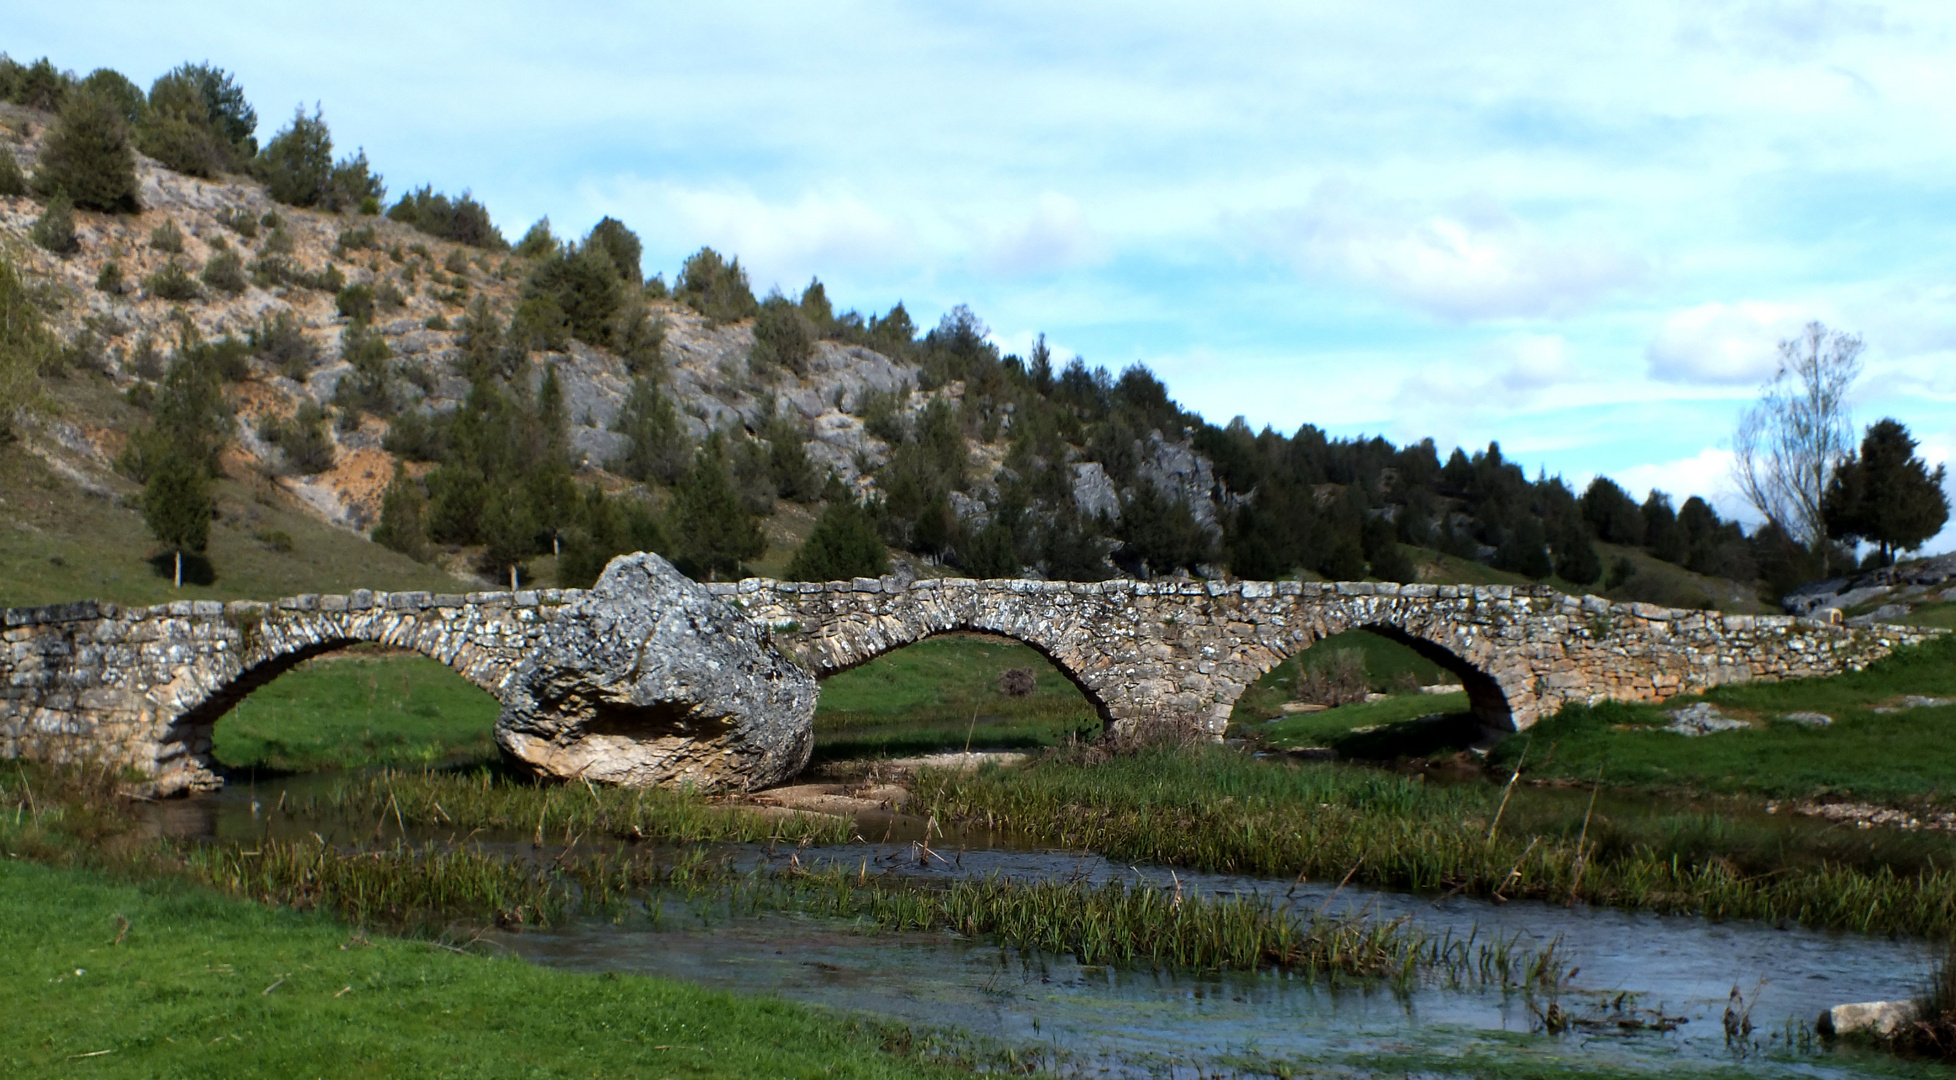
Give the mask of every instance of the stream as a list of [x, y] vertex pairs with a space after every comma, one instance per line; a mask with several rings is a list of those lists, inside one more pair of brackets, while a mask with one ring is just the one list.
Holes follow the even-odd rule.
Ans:
[[[1833, 1004], [1903, 997], [1925, 980], [1940, 950], [1929, 942], [1525, 901], [1490, 902], [1116, 864], [1090, 854], [1039, 849], [981, 833], [954, 834], [923, 847], [914, 822], [884, 815], [862, 820], [862, 834], [883, 842], [810, 848], [725, 847], [754, 865], [840, 866], [922, 879], [999, 875], [1019, 879], [1146, 882], [1205, 896], [1254, 895], [1309, 911], [1405, 919], [1428, 934], [1508, 942], [1535, 952], [1553, 945], [1568, 978], [1555, 995], [1428, 980], [1412, 986], [1264, 973], [1206, 974], [1079, 963], [1071, 956], [1017, 950], [949, 934], [862, 932], [845, 923], [786, 914], [734, 916], [664, 904], [656, 928], [643, 916], [615, 924], [590, 918], [547, 931], [496, 934], [490, 939], [533, 963], [582, 971], [657, 975], [966, 1033], [978, 1043], [1071, 1076], [1453, 1075], [1706, 1074], [1776, 1077], [1945, 1076], [1956, 1071], [1812, 1039], [1812, 1021]], [[230, 786], [217, 794], [153, 805], [155, 827], [176, 836], [243, 840], [272, 833], [350, 838], [342, 822], [261, 813], [283, 793], [299, 802], [333, 777], [306, 776]], [[1543, 1030], [1549, 1006], [1575, 1021], [1558, 1035]], [[409, 839], [444, 839], [447, 831], [410, 832]], [[1728, 1039], [1728, 1008], [1742, 1029]]]

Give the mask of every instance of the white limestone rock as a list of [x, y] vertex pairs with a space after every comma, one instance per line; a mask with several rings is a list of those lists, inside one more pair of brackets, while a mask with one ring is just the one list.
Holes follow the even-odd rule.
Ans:
[[1862, 1032], [1884, 1037], [1892, 1035], [1899, 1026], [1915, 1021], [1919, 1010], [1916, 1002], [1903, 1000], [1856, 1003], [1838, 1005], [1821, 1014], [1816, 1025], [1817, 1030], [1824, 1036], [1839, 1036]]
[[595, 588], [558, 610], [542, 638], [512, 678], [496, 728], [497, 741], [509, 756], [545, 776], [632, 786], [689, 786], [702, 791], [757, 789], [780, 783], [803, 769], [812, 751], [812, 724], [817, 692], [814, 676], [782, 656], [759, 626], [651, 553], [614, 558]]

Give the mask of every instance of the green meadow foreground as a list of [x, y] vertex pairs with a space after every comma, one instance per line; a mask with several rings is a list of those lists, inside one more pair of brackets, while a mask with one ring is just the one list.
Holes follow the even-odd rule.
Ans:
[[0, 866], [0, 995], [11, 1004], [0, 1032], [0, 1071], [12, 1076], [179, 1077], [404, 1077], [774, 1076], [931, 1077], [962, 1072], [889, 1051], [909, 1038], [903, 1029], [845, 1020], [781, 1001], [711, 992], [680, 982], [631, 976], [597, 977], [553, 971], [510, 958], [456, 952], [425, 942], [360, 932], [328, 915], [283, 910], [176, 883], [124, 884], [97, 873], [8, 860]]

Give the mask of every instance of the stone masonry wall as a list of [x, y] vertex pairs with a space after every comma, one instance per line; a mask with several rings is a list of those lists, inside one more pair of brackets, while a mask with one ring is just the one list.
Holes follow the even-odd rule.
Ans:
[[44, 608], [8, 609], [0, 617], [6, 651], [0, 654], [0, 757], [105, 758], [150, 776], [153, 794], [169, 794], [218, 786], [209, 760], [211, 727], [237, 700], [305, 659], [361, 641], [415, 650], [440, 660], [495, 696], [566, 595], [553, 591], [456, 595], [356, 592], [348, 596], [299, 596], [270, 603], [187, 601], [145, 608], [87, 602]]
[[1073, 583], [945, 579], [904, 584], [888, 578], [817, 584], [756, 579], [710, 587], [777, 629], [776, 638], [823, 677], [920, 638], [952, 630], [980, 630], [1020, 639], [1041, 651], [1085, 690], [1110, 724], [1129, 725], [1157, 719], [1191, 721], [1219, 736], [1238, 696], [1263, 673], [1320, 638], [1362, 626], [1401, 640], [1461, 676], [1481, 723], [1495, 731], [1525, 728], [1569, 702], [1656, 701], [1725, 683], [1831, 675], [1862, 666], [1896, 646], [1922, 641], [1933, 632], [1900, 627], [1844, 628], [1786, 616], [1733, 616], [1568, 596], [1546, 587], [1269, 582]]
[[[1154, 721], [1191, 722], [1219, 736], [1238, 696], [1262, 673], [1323, 637], [1362, 626], [1404, 641], [1460, 676], [1481, 722], [1495, 731], [1525, 728], [1569, 701], [1656, 701], [1730, 682], [1824, 676], [1852, 669], [1933, 632], [1900, 627], [1849, 628], [1785, 616], [1732, 616], [1572, 597], [1542, 587], [1186, 582], [899, 581], [890, 578], [796, 584], [756, 578], [707, 588], [774, 630], [773, 640], [820, 678], [933, 634], [970, 629], [1014, 637], [1040, 650], [1083, 689], [1110, 725], [1124, 729]], [[209, 738], [214, 723], [244, 695], [309, 657], [365, 640], [415, 650], [442, 661], [496, 697], [559, 609], [582, 594], [574, 590], [458, 595], [356, 592], [348, 596], [300, 596], [267, 603], [181, 602], [140, 609], [90, 602], [0, 612], [0, 756], [107, 759], [145, 773], [157, 795], [214, 787]]]

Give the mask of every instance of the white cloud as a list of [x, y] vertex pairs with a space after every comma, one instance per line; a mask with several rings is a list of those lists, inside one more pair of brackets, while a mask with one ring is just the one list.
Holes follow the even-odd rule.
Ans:
[[1508, 389], [1519, 393], [1543, 389], [1569, 381], [1576, 374], [1569, 355], [1568, 342], [1562, 336], [1553, 334], [1517, 334], [1502, 339], [1493, 344], [1488, 351], [1492, 356], [1505, 358], [1507, 362], [1497, 380]]
[[918, 263], [927, 253], [914, 224], [853, 196], [807, 192], [787, 201], [770, 201], [747, 189], [732, 186], [698, 187], [627, 180], [608, 184], [604, 195], [588, 194], [586, 201], [622, 205], [626, 220], [649, 223], [644, 230], [658, 247], [685, 254], [704, 244], [741, 257], [758, 292], [775, 283], [798, 286], [808, 276], [865, 267], [888, 271]]
[[1773, 376], [1777, 366], [1777, 342], [1793, 337], [1805, 322], [1816, 317], [1812, 308], [1762, 302], [1707, 303], [1674, 313], [1662, 325], [1645, 350], [1649, 373], [1656, 380], [1680, 383], [1757, 384]]
[[1734, 456], [1728, 448], [1708, 447], [1691, 456], [1668, 461], [1635, 465], [1614, 470], [1610, 477], [1641, 502], [1653, 488], [1671, 494], [1677, 504], [1694, 494], [1704, 497], [1723, 517], [1754, 522], [1758, 516], [1739, 496], [1731, 478]]
[[1490, 198], [1478, 196], [1435, 210], [1370, 205], [1341, 184], [1322, 186], [1304, 207], [1275, 215], [1271, 243], [1312, 272], [1383, 292], [1431, 314], [1460, 321], [1521, 316], [1564, 316], [1577, 311], [1603, 295], [1643, 280], [1649, 270], [1643, 260], [1597, 238], [1562, 239], [1549, 237]]
[[1089, 265], [1105, 257], [1108, 246], [1090, 226], [1077, 200], [1050, 191], [1039, 194], [1029, 215], [1008, 225], [981, 230], [983, 235], [979, 246], [979, 263], [990, 271], [1010, 276], [1046, 274]]

